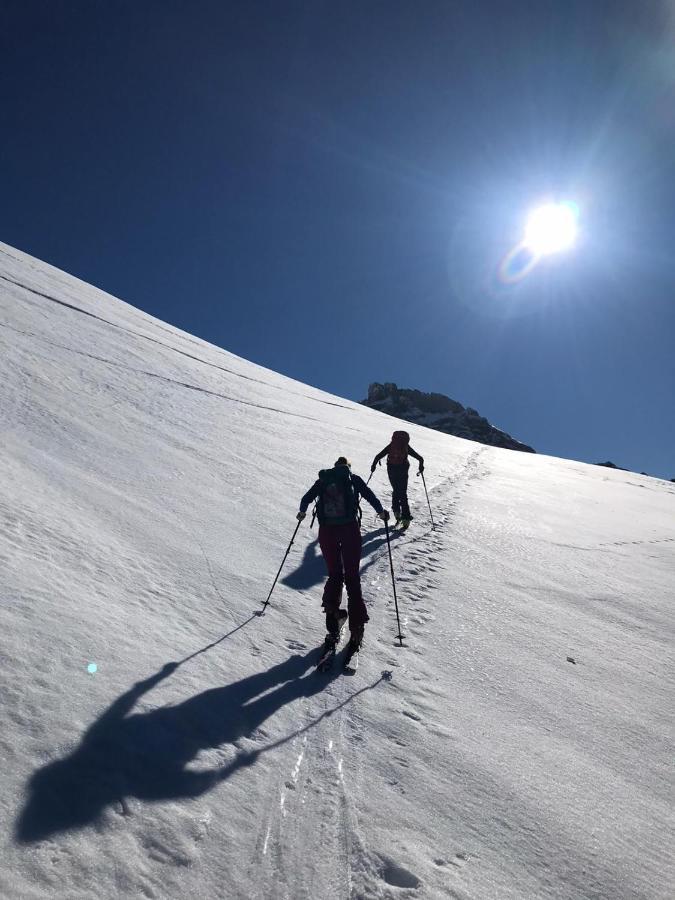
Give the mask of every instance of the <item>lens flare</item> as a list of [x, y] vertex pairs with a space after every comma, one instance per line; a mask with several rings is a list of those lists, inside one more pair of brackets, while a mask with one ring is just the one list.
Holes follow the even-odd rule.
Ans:
[[539, 259], [539, 255], [523, 242], [514, 247], [503, 259], [498, 269], [498, 277], [500, 282], [506, 285], [512, 285], [517, 283], [527, 276], [535, 266]]
[[497, 280], [504, 286], [512, 286], [517, 284], [530, 274], [545, 256], [569, 249], [576, 241], [579, 210], [575, 203], [567, 201], [558, 203], [548, 203], [533, 209], [527, 217], [523, 239], [507, 252], [497, 268]]

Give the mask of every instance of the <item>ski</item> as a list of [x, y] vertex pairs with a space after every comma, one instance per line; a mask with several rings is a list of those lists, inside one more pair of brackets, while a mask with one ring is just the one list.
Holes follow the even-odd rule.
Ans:
[[339, 618], [339, 630], [336, 635], [328, 634], [325, 640], [321, 655], [316, 667], [318, 672], [323, 672], [329, 670], [333, 664], [338, 646], [340, 642], [347, 620], [347, 613]]

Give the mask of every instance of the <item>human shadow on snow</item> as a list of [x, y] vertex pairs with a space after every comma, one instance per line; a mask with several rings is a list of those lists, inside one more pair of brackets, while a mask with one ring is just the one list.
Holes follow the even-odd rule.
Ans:
[[[297, 568], [281, 579], [281, 583], [295, 590], [307, 590], [317, 585], [322, 584], [327, 576], [326, 567], [319, 548], [318, 537], [308, 544], [304, 552], [303, 557]], [[386, 530], [382, 528], [364, 534], [362, 540], [362, 574], [374, 563], [373, 556], [386, 542]], [[390, 529], [390, 540], [393, 544], [402, 534]]]
[[[167, 663], [161, 670], [127, 690], [90, 726], [73, 752], [36, 770], [28, 782], [26, 803], [16, 822], [15, 840], [25, 844], [43, 840], [58, 832], [81, 828], [97, 821], [105, 807], [117, 802], [122, 812], [127, 812], [126, 796], [149, 802], [198, 797], [244, 766], [252, 765], [261, 753], [282, 745], [335, 711], [324, 712], [317, 720], [271, 744], [246, 752], [236, 742], [254, 735], [261, 724], [287, 704], [322, 691], [338, 671], [317, 675], [313, 667], [318, 652], [314, 649], [303, 655], [298, 654], [269, 669], [225, 686], [210, 689], [176, 705], [131, 713], [138, 700], [187, 661]], [[203, 749], [223, 747], [234, 744], [237, 755], [223, 766], [199, 771], [187, 768]], [[340, 705], [352, 700], [359, 690]]]

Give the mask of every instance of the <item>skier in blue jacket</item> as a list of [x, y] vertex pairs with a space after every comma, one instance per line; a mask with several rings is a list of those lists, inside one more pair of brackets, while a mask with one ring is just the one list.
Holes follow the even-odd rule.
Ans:
[[[317, 515], [319, 522], [319, 543], [328, 571], [328, 577], [324, 588], [322, 604], [326, 614], [327, 642], [338, 640], [344, 618], [348, 615], [350, 632], [350, 649], [357, 650], [361, 644], [365, 624], [369, 618], [362, 594], [360, 577], [361, 539], [359, 508], [359, 497], [364, 497], [385, 522], [390, 516], [375, 495], [361, 478], [350, 471], [351, 463], [342, 455], [331, 469], [321, 471], [317, 480], [301, 499], [297, 519], [303, 519], [310, 503], [317, 499]], [[340, 608], [343, 584], [347, 587], [348, 613]]]

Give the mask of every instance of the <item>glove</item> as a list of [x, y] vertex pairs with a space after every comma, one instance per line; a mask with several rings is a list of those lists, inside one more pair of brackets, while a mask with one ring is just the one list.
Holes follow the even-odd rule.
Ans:
[[372, 475], [374, 473], [376, 468], [376, 464], [374, 463], [372, 463], [370, 471]]
[[389, 520], [390, 516], [389, 511], [385, 509], [382, 510], [382, 511], [377, 514], [382, 520], [386, 522]]
[[306, 516], [306, 512], [300, 511], [299, 510], [295, 518], [299, 521], [302, 521]]
[[419, 464], [419, 469], [417, 474], [420, 475], [424, 472], [424, 464], [422, 463]]

